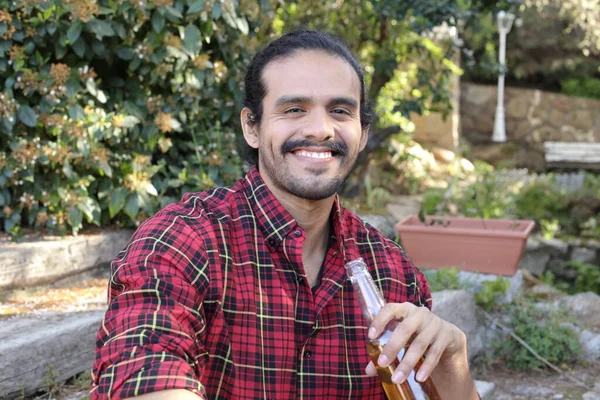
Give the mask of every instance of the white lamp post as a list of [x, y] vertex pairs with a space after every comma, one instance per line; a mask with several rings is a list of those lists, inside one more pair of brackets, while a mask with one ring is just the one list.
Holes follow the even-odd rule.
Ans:
[[506, 36], [510, 31], [516, 15], [502, 11], [500, 11], [497, 15], [497, 23], [500, 41], [499, 56], [499, 62], [501, 69], [498, 80], [497, 106], [496, 110], [494, 128], [492, 140], [495, 142], [506, 142], [504, 100], [504, 77], [506, 50]]

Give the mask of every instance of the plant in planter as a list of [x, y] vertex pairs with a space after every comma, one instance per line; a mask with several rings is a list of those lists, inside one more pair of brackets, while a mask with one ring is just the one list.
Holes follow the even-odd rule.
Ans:
[[[399, 222], [395, 227], [405, 250], [417, 265], [424, 268], [439, 268], [449, 265], [457, 266], [461, 270], [510, 276], [515, 274], [525, 247], [527, 238], [535, 226], [534, 221], [528, 220], [504, 219], [500, 218], [502, 209], [506, 209], [511, 202], [498, 194], [506, 193], [501, 182], [497, 182], [489, 171], [483, 171], [477, 182], [462, 192], [463, 200], [467, 196], [467, 210], [471, 213], [479, 213], [479, 218], [460, 216], [451, 217], [435, 215], [429, 216], [422, 214], [418, 216], [410, 216]], [[443, 201], [448, 201], [452, 195], [445, 195]], [[435, 208], [440, 211], [446, 205], [442, 204]], [[454, 185], [450, 185], [447, 192], [454, 190]]]

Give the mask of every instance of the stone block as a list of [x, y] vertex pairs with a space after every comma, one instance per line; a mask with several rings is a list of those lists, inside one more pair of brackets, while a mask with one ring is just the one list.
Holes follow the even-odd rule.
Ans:
[[536, 251], [526, 251], [521, 260], [519, 266], [520, 269], [524, 269], [530, 272], [535, 275], [540, 275], [544, 273], [551, 258], [550, 254], [544, 252]]
[[50, 282], [72, 274], [84, 271], [111, 260], [126, 244], [133, 232], [127, 230], [89, 235], [83, 235], [52, 240], [38, 240], [21, 243], [6, 243], [0, 244], [0, 288], [26, 287]]
[[520, 119], [526, 119], [531, 103], [529, 98], [525, 96], [517, 96], [508, 101], [505, 108], [506, 110], [506, 115], [511, 118]]
[[600, 360], [600, 334], [595, 334], [588, 330], [583, 330], [579, 335], [579, 341], [581, 345], [584, 358], [588, 361], [593, 362]]
[[492, 382], [480, 381], [476, 380], [475, 383], [476, 389], [479, 394], [481, 398], [481, 400], [491, 400], [495, 399], [494, 395], [495, 391], [495, 384]]
[[592, 264], [597, 261], [597, 257], [596, 250], [585, 247], [575, 247], [572, 251], [571, 260], [579, 262]]
[[541, 244], [554, 254], [561, 255], [566, 255], [569, 249], [569, 245], [561, 240], [553, 238], [548, 239], [544, 238], [540, 238]]
[[0, 398], [12, 399], [20, 396], [22, 392], [29, 394], [33, 393], [47, 385], [46, 381], [51, 374], [58, 383], [91, 368], [94, 358], [95, 339], [105, 311], [92, 311], [94, 312], [40, 314], [0, 320], [0, 378]]
[[579, 322], [590, 328], [600, 328], [600, 313], [597, 311], [600, 310], [600, 296], [592, 292], [586, 292], [564, 297], [559, 301], [560, 306], [564, 307], [565, 311], [569, 314], [577, 318]]

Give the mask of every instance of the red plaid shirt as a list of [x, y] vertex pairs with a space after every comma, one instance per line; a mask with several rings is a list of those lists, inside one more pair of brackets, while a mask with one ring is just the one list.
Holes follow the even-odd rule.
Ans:
[[385, 399], [378, 378], [365, 376], [364, 369], [369, 360], [365, 345], [367, 328], [344, 268], [346, 261], [361, 257], [366, 261], [376, 282], [389, 302], [406, 302], [431, 307], [431, 296], [424, 276], [407, 258], [399, 246], [340, 206], [336, 197], [332, 218], [333, 236], [322, 269], [321, 284], [312, 292], [302, 265], [302, 254], [305, 232], [275, 198], [254, 168], [233, 187], [185, 195], [180, 202], [167, 207], [145, 222], [136, 232], [127, 246], [113, 261], [109, 292], [110, 305], [98, 334], [96, 357], [93, 369], [91, 399], [120, 399], [166, 389], [183, 388], [210, 399]]

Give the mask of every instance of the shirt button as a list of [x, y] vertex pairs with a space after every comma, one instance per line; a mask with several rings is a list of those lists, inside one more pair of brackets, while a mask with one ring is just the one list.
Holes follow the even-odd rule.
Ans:
[[312, 352], [310, 350], [306, 350], [304, 353], [304, 357], [307, 358], [311, 358], [312, 356]]
[[275, 244], [275, 240], [273, 239], [269, 239], [268, 242], [271, 246], [274, 246]]
[[298, 238], [302, 236], [302, 232], [300, 230], [296, 230], [294, 233], [294, 236]]
[[300, 275], [298, 277], [298, 282], [300, 283], [304, 281], [304, 276]]

